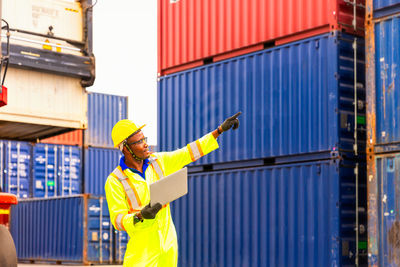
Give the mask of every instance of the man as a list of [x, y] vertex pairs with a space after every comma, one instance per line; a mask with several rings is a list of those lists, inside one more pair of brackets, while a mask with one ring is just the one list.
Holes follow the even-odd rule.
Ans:
[[162, 207], [159, 203], [150, 207], [149, 184], [177, 171], [192, 162], [218, 148], [217, 137], [223, 132], [232, 128], [237, 129], [239, 125], [238, 116], [242, 113], [240, 112], [225, 120], [216, 130], [189, 144], [185, 147], [171, 152], [165, 152], [150, 154], [146, 140], [141, 130], [145, 125], [138, 127], [130, 120], [122, 120], [116, 123], [112, 130], [112, 137], [114, 146], [119, 148], [123, 155], [120, 160], [119, 166], [111, 173], [107, 179], [105, 186], [106, 195], [112, 223], [117, 230], [126, 231], [130, 237], [124, 259], [124, 266], [177, 266], [177, 238], [175, 228], [171, 217], [169, 204]]

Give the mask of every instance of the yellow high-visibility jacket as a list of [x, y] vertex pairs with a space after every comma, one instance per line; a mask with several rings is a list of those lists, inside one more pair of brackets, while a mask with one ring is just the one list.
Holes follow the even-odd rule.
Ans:
[[[217, 142], [213, 135], [210, 133], [195, 141], [189, 144], [185, 147], [171, 152], [162, 152], [152, 154], [151, 159], [156, 161], [156, 166], [150, 164], [145, 171], [145, 180], [138, 174], [127, 168], [122, 159], [120, 164], [115, 171], [108, 176], [105, 186], [106, 196], [110, 214], [111, 221], [115, 228], [119, 230], [126, 231], [130, 237], [124, 259], [124, 266], [177, 266], [177, 239], [175, 227], [171, 217], [169, 204], [165, 205], [158, 213], [155, 219], [144, 219], [144, 222], [133, 223], [134, 214], [150, 203], [149, 185], [160, 178], [155, 167], [160, 166], [163, 175], [166, 176], [177, 171], [185, 166], [219, 147]], [[130, 199], [123, 185], [116, 174], [119, 170], [125, 175], [127, 184], [132, 188]]]

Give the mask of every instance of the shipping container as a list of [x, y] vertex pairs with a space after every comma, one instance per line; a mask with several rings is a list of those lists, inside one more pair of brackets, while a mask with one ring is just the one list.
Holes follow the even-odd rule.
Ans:
[[[83, 15], [81, 3], [78, 1], [56, 0], [21, 0], [17, 1], [13, 0], [2, 0], [2, 17], [15, 29], [21, 30], [23, 32], [29, 32], [33, 34], [37, 34], [61, 37], [66, 39], [78, 41], [83, 41]], [[51, 25], [52, 29], [48, 29]]]
[[6, 41], [9, 40], [10, 64], [16, 67], [21, 67], [72, 76], [94, 81], [94, 57], [92, 51], [92, 19], [91, 0], [74, 1], [62, 0], [3, 0], [1, 8], [4, 21], [2, 25], [3, 44], [3, 48], [7, 48]]
[[79, 79], [27, 70], [12, 68], [8, 68], [6, 81], [6, 85], [8, 89], [8, 104], [0, 109], [0, 122], [2, 126], [0, 133], [0, 138], [29, 141], [34, 141], [74, 129], [82, 129], [87, 127], [87, 94], [80, 84]]
[[58, 194], [57, 189], [59, 185], [58, 176], [58, 168], [57, 170], [58, 162], [58, 148], [56, 145], [40, 144], [36, 144], [33, 148], [33, 166], [32, 197], [52, 197]]
[[[252, 53], [235, 58], [163, 77], [158, 81], [158, 149], [163, 152], [179, 148], [213, 130], [228, 117], [239, 111], [243, 112], [239, 119], [241, 124], [238, 130], [225, 133], [219, 138], [220, 148], [194, 163], [200, 165], [234, 161], [240, 161], [326, 151], [352, 152], [354, 143], [354, 88], [357, 83], [357, 136], [359, 153], [365, 153], [365, 102], [364, 41], [349, 35], [338, 33], [326, 34], [274, 48]], [[358, 53], [354, 53], [352, 46], [356, 40]], [[357, 72], [353, 71], [356, 54]]]
[[47, 138], [40, 140], [40, 143], [54, 144], [69, 145], [73, 145], [82, 146], [83, 142], [82, 137], [83, 139], [83, 133], [82, 135], [83, 130], [77, 130], [59, 135], [53, 137]]
[[120, 96], [96, 93], [88, 93], [88, 127], [85, 133], [85, 146], [91, 146], [107, 148], [112, 148], [113, 146], [111, 135], [111, 131], [115, 123], [123, 119], [127, 119], [127, 96]]
[[370, 150], [378, 153], [384, 150], [395, 150], [400, 151], [400, 126], [398, 122], [400, 121], [400, 111], [398, 108], [400, 105], [400, 92], [397, 88], [397, 84], [400, 83], [400, 77], [397, 75], [400, 63], [400, 54], [396, 48], [400, 46], [400, 39], [399, 35], [400, 27], [400, 14], [385, 20], [379, 20], [372, 24], [368, 37], [366, 57], [367, 57], [367, 75], [368, 79], [367, 86], [367, 99], [368, 107], [367, 116], [368, 140], [372, 150]]
[[81, 159], [81, 148], [75, 146], [71, 146], [48, 144], [36, 144], [33, 149], [33, 189], [32, 191], [33, 197], [42, 197], [65, 196], [83, 193], [82, 192]]
[[82, 159], [81, 161], [82, 155], [81, 148], [73, 146], [67, 146], [61, 145], [58, 149], [59, 154], [58, 155], [58, 171], [59, 179], [58, 196], [67, 196], [82, 193], [82, 177], [81, 173], [82, 169], [81, 165]]
[[84, 193], [87, 193], [105, 196], [105, 190], [104, 188], [107, 178], [114, 169], [118, 166], [120, 157], [123, 155], [119, 150], [115, 149], [89, 147], [84, 149], [84, 189]]
[[129, 239], [129, 235], [125, 232], [123, 231], [119, 231], [115, 230], [116, 235], [115, 240], [115, 258], [114, 263], [119, 264], [123, 264], [124, 257]]
[[26, 198], [30, 197], [31, 164], [31, 157], [32, 147], [28, 142], [23, 142], [0, 140], [0, 169], [2, 181], [2, 187], [4, 192], [15, 194], [19, 198]]
[[400, 0], [366, 0], [367, 4], [368, 2], [373, 4], [373, 17], [376, 18], [386, 16], [400, 12]]
[[368, 167], [368, 242], [369, 266], [388, 266], [392, 267], [400, 265], [400, 250], [399, 246], [400, 218], [399, 219], [400, 209], [399, 203], [400, 197], [399, 186], [400, 162], [400, 153], [391, 153], [386, 154], [370, 156]]
[[[189, 0], [158, 0], [158, 75], [160, 76], [195, 67], [264, 48], [301, 39], [336, 30], [341, 30], [351, 33], [363, 34], [365, 11], [365, 0], [357, 0], [357, 9], [353, 9], [352, 1], [340, 0], [300, 0], [296, 1], [288, 0], [275, 1], [271, 0], [250, 0], [246, 1], [234, 0], [220, 0], [216, 1], [206, 0], [201, 1]], [[356, 15], [356, 31], [353, 28], [354, 11]]]
[[[354, 162], [332, 159], [312, 162], [266, 166], [254, 168], [231, 169], [220, 171], [193, 173], [188, 176], [188, 194], [172, 203], [171, 209], [178, 236], [179, 266], [319, 266], [354, 266], [356, 254], [356, 242], [359, 241], [359, 264], [366, 264], [366, 231], [360, 232], [358, 238], [355, 231], [356, 225], [356, 181], [354, 171]], [[365, 174], [365, 163], [364, 166], [359, 165], [360, 178], [357, 187], [360, 200], [358, 208], [358, 221], [360, 230], [365, 229], [366, 215], [366, 202], [361, 200], [366, 199]]]
[[106, 200], [102, 197], [97, 197], [86, 195], [76, 195], [78, 196], [22, 200], [17, 205], [12, 207], [10, 228], [16, 247], [19, 261], [48, 261], [62, 263], [82, 263], [86, 265], [93, 264], [112, 264], [113, 236]]

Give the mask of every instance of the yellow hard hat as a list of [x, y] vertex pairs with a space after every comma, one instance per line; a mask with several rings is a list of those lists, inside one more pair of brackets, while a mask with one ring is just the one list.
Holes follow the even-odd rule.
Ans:
[[132, 121], [127, 119], [125, 119], [118, 121], [114, 126], [111, 135], [114, 145], [114, 147], [118, 147], [119, 144], [130, 136], [144, 127], [145, 125], [140, 126], [142, 127], [137, 127]]

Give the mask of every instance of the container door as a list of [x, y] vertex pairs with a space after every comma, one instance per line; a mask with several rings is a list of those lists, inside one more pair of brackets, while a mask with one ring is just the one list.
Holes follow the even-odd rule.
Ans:
[[57, 157], [57, 145], [37, 144], [33, 150], [33, 171], [34, 169], [33, 178], [33, 197], [50, 197], [57, 196]]
[[123, 262], [127, 246], [128, 240], [129, 242], [129, 237], [127, 233], [124, 231], [119, 231], [114, 228], [113, 228], [115, 232], [115, 256], [114, 263], [118, 264], [122, 264]]
[[59, 160], [58, 164], [59, 186], [59, 195], [64, 196], [73, 195], [81, 193], [81, 151], [78, 147], [72, 146], [65, 146], [63, 145], [59, 147]]
[[108, 210], [105, 199], [102, 197], [100, 198], [95, 198], [89, 199], [88, 214], [88, 257], [88, 262], [107, 263], [112, 263], [112, 232], [110, 225], [110, 220]]
[[30, 161], [31, 155], [31, 147], [29, 143], [21, 142], [8, 141], [5, 153], [6, 166], [5, 175], [5, 189], [4, 191], [17, 195], [17, 197], [22, 198], [28, 198], [29, 196], [30, 175], [31, 165]]
[[378, 215], [380, 224], [379, 229], [380, 242], [379, 247], [380, 262], [379, 266], [400, 266], [400, 246], [399, 248], [400, 219], [400, 153], [395, 156], [382, 157], [378, 159], [377, 167], [378, 187], [379, 185], [378, 194]]

